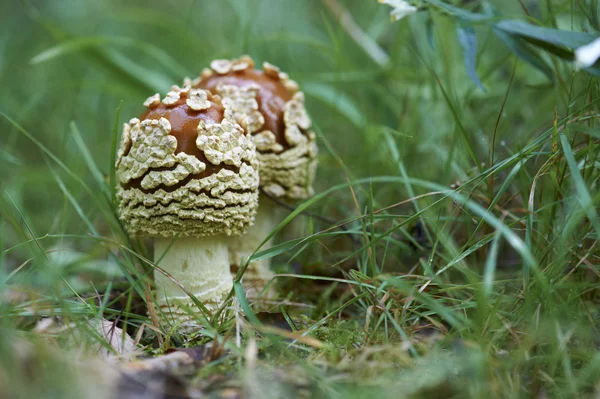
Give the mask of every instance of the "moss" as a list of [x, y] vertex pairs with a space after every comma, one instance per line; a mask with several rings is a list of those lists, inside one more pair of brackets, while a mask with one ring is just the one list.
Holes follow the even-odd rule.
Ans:
[[356, 320], [343, 320], [339, 321], [335, 321], [328, 326], [323, 326], [316, 329], [311, 335], [313, 337], [327, 344], [328, 348], [333, 349], [341, 349], [348, 350], [353, 349], [362, 345], [365, 338], [365, 334], [361, 325]]

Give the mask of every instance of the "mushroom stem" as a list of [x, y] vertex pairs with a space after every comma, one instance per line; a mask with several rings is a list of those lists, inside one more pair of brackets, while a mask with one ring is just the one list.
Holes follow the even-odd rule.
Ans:
[[[226, 236], [210, 236], [206, 237], [182, 237], [177, 239], [165, 238], [154, 238], [154, 257], [159, 266], [181, 284], [188, 292], [192, 294], [210, 310], [214, 311], [222, 304], [232, 287], [232, 278], [230, 272], [230, 264]], [[194, 320], [193, 314], [199, 312], [190, 297], [176, 284], [170, 279], [156, 269], [154, 273], [156, 286], [157, 300], [164, 314], [169, 317], [175, 322], [188, 321]]]
[[[228, 242], [231, 260], [231, 273], [234, 278], [239, 268], [254, 252], [268, 235], [276, 228], [279, 223], [279, 218], [277, 210], [277, 205], [271, 199], [260, 193], [259, 202], [259, 207], [254, 220], [254, 224], [250, 227], [245, 235], [238, 237], [231, 237]], [[243, 277], [243, 285], [246, 291], [247, 297], [256, 297], [273, 277], [274, 273], [270, 269], [270, 259], [263, 259], [249, 263]], [[262, 251], [271, 248], [273, 244], [272, 238], [259, 249]], [[272, 292], [268, 291], [262, 295], [267, 298], [272, 295]]]

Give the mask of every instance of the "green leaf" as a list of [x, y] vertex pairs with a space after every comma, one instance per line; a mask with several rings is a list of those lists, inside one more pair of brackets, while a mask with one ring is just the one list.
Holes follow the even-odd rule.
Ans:
[[496, 231], [496, 233], [494, 236], [491, 247], [489, 251], [485, 265], [484, 276], [484, 292], [486, 297], [490, 296], [493, 290], [494, 277], [497, 265], [500, 237], [501, 239], [500, 231]]
[[98, 36], [93, 37], [78, 37], [64, 41], [52, 47], [33, 57], [30, 61], [31, 64], [37, 64], [49, 61], [62, 56], [92, 48], [98, 49], [102, 49], [109, 45], [123, 47], [130, 49], [134, 49], [145, 53], [153, 58], [174, 76], [178, 76], [187, 74], [187, 69], [180, 64], [176, 59], [160, 48], [147, 41], [141, 41], [126, 37]]
[[262, 324], [258, 319], [255, 314], [252, 310], [247, 299], [245, 292], [240, 282], [235, 282], [233, 286], [236, 296], [241, 308], [250, 322], [255, 325], [260, 325]]
[[552, 81], [554, 81], [554, 76], [552, 68], [548, 65], [540, 55], [531, 48], [528, 44], [518, 37], [515, 37], [499, 29], [495, 28], [493, 30], [497, 37], [504, 42], [505, 45], [518, 57], [543, 73]]
[[139, 81], [152, 90], [156, 92], [166, 92], [168, 88], [172, 86], [173, 82], [172, 78], [168, 77], [163, 74], [147, 68], [137, 63], [117, 50], [111, 49], [107, 49], [103, 51], [105, 57], [114, 65], [124, 71], [133, 78]]
[[457, 33], [459, 42], [463, 49], [464, 55], [464, 61], [467, 73], [469, 77], [482, 91], [486, 92], [486, 90], [478, 76], [476, 71], [477, 51], [477, 43], [475, 31], [471, 26], [461, 26], [460, 23], [457, 27]]
[[562, 134], [560, 136], [560, 140], [563, 150], [563, 152], [572, 176], [577, 194], [577, 199], [590, 222], [596, 231], [596, 235], [600, 236], [600, 221], [590, 193], [580, 172], [571, 147], [566, 135]]
[[[597, 38], [595, 34], [554, 29], [541, 27], [528, 24], [518, 21], [505, 20], [500, 22], [495, 25], [496, 29], [504, 32], [511, 36], [522, 38], [531, 44], [555, 55], [567, 61], [573, 61], [574, 57], [574, 50], [591, 42]], [[587, 72], [596, 76], [600, 76], [600, 62], [597, 62], [594, 66], [583, 69]]]
[[467, 21], [474, 22], [480, 22], [488, 20], [493, 16], [490, 15], [475, 13], [453, 6], [445, 3], [439, 0], [424, 0], [424, 2], [440, 9], [453, 16]]
[[119, 137], [119, 130], [120, 114], [123, 103], [123, 101], [120, 101], [119, 105], [116, 109], [116, 113], [112, 131], [111, 140], [111, 152], [109, 170], [109, 187], [111, 194], [111, 201], [115, 202], [116, 194], [116, 186], [117, 182], [115, 165], [116, 163], [116, 156]]
[[600, 24], [599, 7], [598, 0], [591, 0], [590, 9], [590, 22], [593, 27], [597, 30], [600, 30]]
[[509, 20], [504, 20], [497, 23], [494, 27], [512, 35], [517, 35], [525, 38], [532, 39], [558, 46], [564, 46], [573, 49], [580, 47], [589, 43], [596, 39], [597, 35], [589, 33], [574, 32], [536, 26], [519, 21]]
[[432, 50], [435, 50], [434, 32], [433, 30], [434, 26], [434, 22], [432, 16], [431, 18], [431, 14], [429, 14], [429, 15], [426, 22], [426, 31], [427, 41], [429, 45]]
[[305, 238], [295, 239], [278, 244], [272, 246], [265, 250], [256, 253], [251, 256], [249, 260], [253, 262], [265, 259], [269, 259], [283, 253], [290, 251], [298, 245], [308, 242], [312, 241], [311, 237]]
[[[180, 65], [175, 58], [171, 57], [168, 53], [150, 43], [123, 37], [105, 37], [77, 37], [63, 41], [37, 55], [30, 60], [31, 65], [35, 65], [55, 59], [65, 55], [92, 50], [130, 77], [152, 90], [162, 92], [171, 86], [174, 78], [187, 75], [187, 69]], [[141, 66], [114, 48], [118, 46], [136, 50], [148, 55], [155, 60], [156, 64], [160, 65], [168, 72], [168, 76], [156, 70]]]
[[74, 121], [70, 123], [71, 136], [79, 148], [82, 157], [85, 161], [97, 185], [105, 195], [106, 199], [110, 201], [110, 190], [107, 186], [102, 173], [96, 164], [79, 131]]

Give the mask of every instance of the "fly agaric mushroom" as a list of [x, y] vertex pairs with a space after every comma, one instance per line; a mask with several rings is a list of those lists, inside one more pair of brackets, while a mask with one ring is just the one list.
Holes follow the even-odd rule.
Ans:
[[[254, 69], [254, 60], [247, 55], [233, 60], [215, 60], [210, 65], [210, 69], [203, 70], [201, 76], [192, 82], [188, 81], [194, 87], [208, 90], [221, 96], [224, 104], [229, 104], [237, 121], [250, 135], [256, 146], [260, 168], [260, 187], [270, 196], [290, 200], [307, 198], [313, 194], [312, 184], [316, 173], [317, 159], [316, 134], [310, 130], [311, 122], [304, 105], [304, 95], [299, 89], [298, 84], [274, 66], [265, 62], [262, 70]], [[275, 227], [279, 222], [273, 203], [268, 197], [261, 195], [259, 208], [254, 225], [250, 229], [247, 235], [231, 240], [230, 249], [233, 273], [239, 266], [243, 258], [247, 259]], [[250, 264], [244, 277], [244, 282], [250, 293], [254, 290], [261, 290], [267, 281], [273, 277], [268, 260], [259, 260]], [[263, 248], [271, 247], [270, 241]]]
[[[141, 237], [153, 237], [155, 261], [210, 310], [215, 310], [221, 304], [232, 288], [227, 236], [244, 234], [251, 224], [257, 211], [259, 176], [255, 146], [234, 118], [232, 108], [218, 96], [202, 89], [174, 86], [162, 101], [157, 93], [143, 103], [148, 109], [138, 118], [131, 119], [124, 127], [116, 167], [120, 185], [117, 193], [121, 217], [131, 235]], [[192, 301], [180, 287], [161, 273], [155, 271], [157, 300], [166, 316], [188, 324], [193, 318], [185, 310], [194, 306]]]

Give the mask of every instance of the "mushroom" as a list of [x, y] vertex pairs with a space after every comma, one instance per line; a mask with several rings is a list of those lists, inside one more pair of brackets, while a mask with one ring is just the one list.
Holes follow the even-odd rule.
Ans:
[[[262, 70], [254, 69], [255, 62], [248, 56], [243, 56], [238, 59], [230, 60], [214, 60], [195, 81], [187, 81], [194, 87], [208, 90], [223, 97], [223, 103], [229, 105], [237, 122], [249, 133], [256, 146], [260, 169], [260, 185], [263, 191], [270, 196], [286, 200], [305, 199], [314, 194], [312, 186], [317, 168], [317, 150], [315, 133], [310, 131], [311, 123], [304, 105], [304, 95], [299, 89], [298, 84], [274, 66], [265, 62]], [[232, 239], [230, 243], [230, 252], [233, 274], [238, 269], [243, 259], [247, 259], [279, 223], [274, 203], [266, 195], [261, 195], [259, 208], [254, 225], [249, 230], [246, 236]], [[251, 296], [261, 290], [272, 277], [269, 260], [259, 260], [249, 264], [244, 277], [244, 282], [247, 290]], [[269, 241], [262, 249], [268, 248], [273, 244]]]
[[131, 119], [124, 127], [116, 167], [120, 185], [117, 194], [120, 216], [131, 236], [154, 238], [154, 258], [158, 265], [184, 287], [185, 291], [163, 274], [155, 270], [156, 296], [164, 314], [174, 321], [193, 325], [193, 317], [187, 310], [195, 306], [186, 291], [194, 295], [211, 311], [220, 306], [232, 288], [228, 250], [228, 236], [244, 234], [252, 222], [258, 206], [258, 163], [255, 146], [233, 116], [234, 112], [227, 102], [222, 102], [220, 97], [198, 88], [173, 86], [162, 102], [158, 93], [147, 99], [144, 104], [148, 109], [138, 118]]

